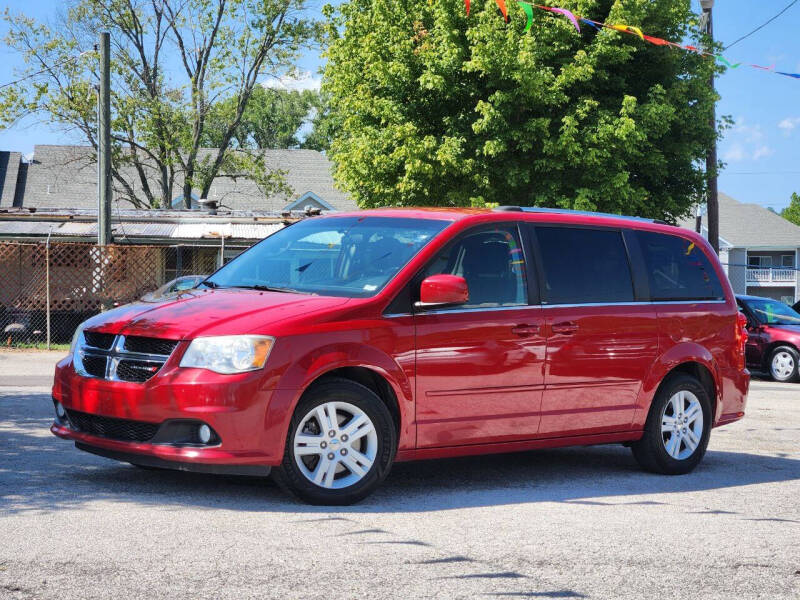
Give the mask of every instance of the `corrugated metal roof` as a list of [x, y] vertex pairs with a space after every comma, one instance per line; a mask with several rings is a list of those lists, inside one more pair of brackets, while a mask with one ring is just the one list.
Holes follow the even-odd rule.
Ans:
[[171, 236], [172, 238], [191, 239], [231, 237], [231, 223], [216, 223], [212, 224], [198, 223], [181, 223], [176, 225], [176, 228]]
[[120, 235], [144, 237], [163, 237], [167, 238], [171, 237], [178, 225], [173, 223], [153, 223], [131, 222], [125, 222], [121, 223], [116, 223], [112, 225], [112, 230], [115, 235]]
[[97, 223], [75, 222], [69, 222], [62, 224], [54, 230], [54, 234], [65, 236], [84, 236], [97, 235]]
[[232, 226], [232, 237], [239, 239], [262, 239], [276, 232], [284, 227], [283, 223], [259, 224], [238, 224], [234, 223]]
[[[115, 223], [112, 228], [114, 236], [118, 238], [162, 238], [166, 240], [197, 239], [218, 239], [223, 236], [228, 239], [260, 240], [284, 227], [282, 223], [156, 223], [126, 222], [124, 223]], [[0, 236], [12, 236], [27, 235], [45, 236], [51, 231], [53, 236], [97, 237], [97, 222], [67, 222], [63, 223], [40, 221], [0, 221]]]
[[59, 223], [40, 222], [31, 222], [10, 221], [6, 222], [0, 222], [0, 235], [6, 235], [10, 236], [17, 235], [39, 235], [46, 236], [52, 227], [54, 232], [58, 229]]

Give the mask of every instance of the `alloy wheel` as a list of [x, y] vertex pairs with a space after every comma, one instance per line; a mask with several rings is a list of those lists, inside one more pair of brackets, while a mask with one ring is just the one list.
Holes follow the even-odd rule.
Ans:
[[362, 479], [370, 470], [376, 458], [378, 450], [378, 437], [373, 422], [363, 410], [349, 403], [341, 402], [328, 402], [315, 407], [304, 416], [297, 429], [293, 442], [293, 452], [296, 463], [303, 475], [312, 483], [325, 489], [342, 489], [353, 485]]
[[789, 352], [783, 351], [778, 351], [773, 357], [771, 363], [771, 373], [774, 379], [785, 380], [791, 377], [795, 369], [795, 364], [794, 357]]
[[666, 404], [662, 413], [661, 422], [662, 439], [667, 453], [676, 460], [683, 460], [689, 458], [701, 442], [704, 424], [702, 407], [697, 397], [692, 392], [684, 390], [674, 394]]

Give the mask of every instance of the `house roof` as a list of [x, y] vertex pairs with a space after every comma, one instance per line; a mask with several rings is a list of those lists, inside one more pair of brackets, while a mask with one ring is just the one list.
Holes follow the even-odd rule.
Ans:
[[[725, 194], [719, 193], [719, 236], [733, 247], [761, 247], [765, 248], [778, 247], [800, 247], [800, 228], [777, 214], [757, 204], [742, 203]], [[691, 217], [679, 221], [680, 226], [695, 230], [695, 219]], [[707, 227], [707, 217], [703, 215], [703, 227]]]
[[[301, 149], [270, 149], [263, 151], [265, 164], [271, 170], [284, 172], [285, 183], [291, 188], [291, 193], [277, 193], [266, 196], [252, 180], [242, 174], [224, 173], [213, 180], [208, 196], [225, 206], [239, 210], [282, 211], [310, 192], [322, 201], [322, 207], [329, 206], [334, 210], [353, 210], [357, 208], [348, 195], [336, 189], [332, 174], [332, 164], [326, 156], [318, 151]], [[37, 145], [34, 150], [33, 161], [28, 164], [22, 197], [22, 206], [37, 208], [97, 208], [97, 166], [91, 148], [85, 146]], [[122, 167], [125, 179], [131, 182], [139, 197], [143, 198], [140, 179], [133, 167]], [[158, 175], [155, 169], [147, 167], [148, 186], [155, 191], [159, 189]], [[183, 174], [178, 172], [175, 179], [172, 196], [182, 196]], [[122, 208], [131, 206], [117, 190], [113, 193], [115, 213], [118, 205]], [[216, 149], [201, 149], [197, 160], [211, 159], [216, 153]], [[2, 199], [2, 207], [11, 206], [10, 193], [5, 192]], [[7, 173], [16, 180], [16, 173]], [[5, 171], [0, 161], [0, 171]], [[14, 164], [11, 159], [7, 168]], [[13, 157], [19, 162], [18, 154]]]

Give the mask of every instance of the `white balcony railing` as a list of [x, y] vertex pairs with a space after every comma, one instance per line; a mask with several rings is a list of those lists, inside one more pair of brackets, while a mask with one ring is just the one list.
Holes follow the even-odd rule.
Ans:
[[746, 278], [748, 282], [761, 283], [795, 283], [797, 275], [795, 269], [777, 268], [748, 268]]

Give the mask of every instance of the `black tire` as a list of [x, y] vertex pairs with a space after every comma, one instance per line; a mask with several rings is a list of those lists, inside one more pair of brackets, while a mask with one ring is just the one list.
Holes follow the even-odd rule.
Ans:
[[[273, 470], [272, 474], [277, 484], [307, 503], [318, 505], [348, 505], [358, 502], [373, 492], [387, 476], [393, 462], [397, 446], [395, 425], [389, 410], [376, 394], [366, 387], [346, 379], [330, 378], [309, 388], [298, 403], [289, 426], [282, 464]], [[294, 439], [298, 428], [306, 415], [317, 406], [333, 401], [348, 403], [362, 410], [372, 422], [377, 438], [377, 450], [375, 458], [367, 473], [356, 483], [342, 489], [330, 489], [317, 485], [306, 477], [295, 460], [294, 451]]]
[[[711, 403], [706, 390], [696, 378], [685, 374], [675, 374], [667, 377], [662, 383], [654, 399], [649, 412], [642, 438], [631, 445], [633, 455], [642, 468], [651, 472], [669, 475], [679, 475], [691, 472], [702, 459], [707, 449], [712, 423]], [[689, 456], [677, 459], [670, 455], [666, 447], [665, 435], [674, 435], [662, 433], [662, 420], [671, 398], [680, 391], [688, 391], [696, 397], [702, 409], [703, 427], [699, 443]], [[678, 443], [678, 448], [689, 448]]]
[[[773, 349], [769, 356], [766, 368], [773, 380], [780, 382], [792, 382], [797, 380], [798, 376], [798, 366], [800, 363], [800, 356], [794, 347], [786, 345], [782, 345]], [[779, 357], [785, 357], [793, 363], [788, 372], [778, 372], [775, 367], [774, 362]]]

